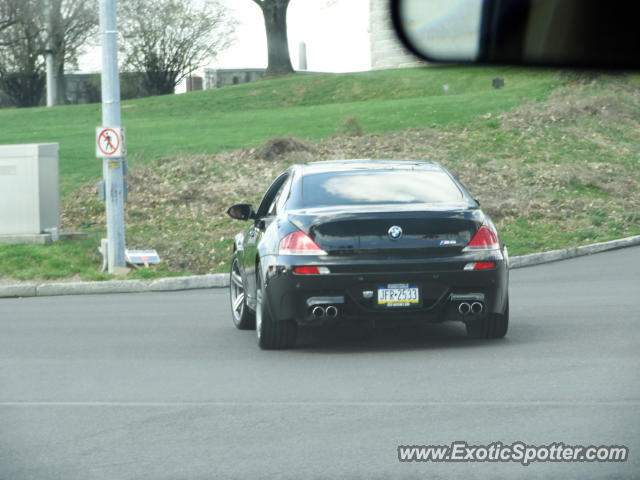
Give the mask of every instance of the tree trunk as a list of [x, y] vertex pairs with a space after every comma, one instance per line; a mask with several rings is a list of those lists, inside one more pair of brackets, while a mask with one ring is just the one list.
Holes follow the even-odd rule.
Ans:
[[268, 51], [268, 60], [267, 75], [282, 75], [289, 74], [294, 72], [291, 62], [288, 43], [286, 15], [289, 1], [275, 0], [265, 0], [261, 5], [264, 18], [266, 31]]

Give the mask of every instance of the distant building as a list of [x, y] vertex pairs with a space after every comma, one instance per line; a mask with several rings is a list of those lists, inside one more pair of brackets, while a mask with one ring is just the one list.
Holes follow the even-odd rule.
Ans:
[[[244, 83], [248, 83], [263, 78], [266, 73], [266, 68], [248, 68], [226, 69], [218, 69], [206, 68], [204, 71], [204, 90], [219, 88]], [[295, 73], [299, 75], [314, 75], [326, 73], [327, 72], [320, 72], [304, 70], [297, 70]]]
[[[65, 73], [64, 78], [64, 83], [65, 91], [64, 98], [60, 100], [62, 104], [76, 104], [97, 103], [101, 101], [101, 73]], [[120, 91], [122, 100], [150, 96], [144, 86], [144, 74], [137, 72], [120, 72]], [[0, 91], [0, 108], [12, 106], [11, 100], [4, 92]], [[46, 90], [43, 90], [39, 105], [46, 105]]]
[[212, 89], [239, 84], [240, 83], [246, 83], [254, 81], [264, 77], [266, 69], [262, 68], [227, 69], [216, 69], [206, 68], [204, 71], [204, 89]]
[[[64, 75], [65, 89], [65, 96], [64, 103], [69, 104], [96, 103], [101, 101], [101, 73], [70, 73]], [[144, 85], [144, 74], [140, 72], [120, 72], [120, 91], [122, 100], [145, 97], [149, 95]]]
[[187, 92], [203, 90], [203, 78], [200, 76], [193, 75], [189, 75], [186, 79], [186, 90]]
[[370, 29], [371, 67], [373, 70], [421, 66], [427, 65], [427, 62], [422, 61], [407, 51], [398, 39], [393, 28], [391, 20], [388, 0], [370, 0]]
[[101, 101], [101, 79], [99, 73], [74, 73], [70, 74], [65, 74], [64, 78], [65, 90], [65, 94], [64, 103], [71, 104], [76, 104], [95, 103]]

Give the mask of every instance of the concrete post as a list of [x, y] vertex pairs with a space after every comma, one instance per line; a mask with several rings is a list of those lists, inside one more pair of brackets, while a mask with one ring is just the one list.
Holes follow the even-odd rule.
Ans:
[[299, 47], [299, 70], [307, 70], [307, 54], [306, 43], [304, 42], [300, 42]]
[[[100, 29], [102, 49], [102, 73], [101, 77], [102, 95], [102, 125], [106, 127], [121, 127], [119, 75], [117, 53], [117, 35], [116, 0], [100, 0]], [[115, 267], [125, 267], [124, 191], [124, 178], [126, 159], [122, 158], [103, 158], [103, 176], [105, 184], [105, 195], [107, 226], [108, 250], [108, 271], [113, 274]]]
[[53, 54], [47, 51], [46, 58], [46, 87], [47, 107], [50, 107], [56, 105], [57, 81], [54, 67]]
[[46, 86], [47, 108], [56, 105], [57, 89], [57, 79], [54, 64], [52, 49], [53, 23], [54, 21], [53, 0], [48, 0], [46, 10], [47, 18], [47, 50], [45, 60], [46, 58]]

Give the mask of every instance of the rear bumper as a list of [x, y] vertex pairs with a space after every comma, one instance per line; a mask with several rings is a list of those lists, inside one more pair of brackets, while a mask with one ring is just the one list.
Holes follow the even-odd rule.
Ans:
[[[271, 257], [266, 270], [265, 287], [266, 298], [276, 319], [295, 319], [298, 323], [310, 325], [345, 320], [364, 320], [374, 323], [422, 321], [420, 322], [440, 322], [450, 320], [466, 321], [481, 315], [504, 312], [508, 290], [508, 264], [499, 251], [489, 253], [470, 253], [448, 258], [371, 260], [322, 257]], [[390, 284], [406, 284], [419, 287], [420, 301], [418, 305], [406, 307], [390, 307], [377, 304], [377, 290]], [[301, 275], [293, 273], [293, 267], [303, 265], [327, 266], [331, 273], [322, 275]], [[462, 315], [458, 308], [461, 302], [468, 301], [469, 305], [478, 300], [482, 305], [482, 313]], [[497, 267], [491, 270], [465, 271], [464, 266], [469, 262], [494, 261]], [[330, 306], [336, 306], [336, 315], [327, 315], [325, 309]], [[320, 306], [325, 310], [322, 315], [314, 315], [315, 306]]]

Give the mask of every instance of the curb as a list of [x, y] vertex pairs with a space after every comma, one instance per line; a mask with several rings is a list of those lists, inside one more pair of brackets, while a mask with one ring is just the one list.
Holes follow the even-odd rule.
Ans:
[[[141, 280], [130, 280], [91, 282], [64, 282], [39, 284], [31, 283], [8, 285], [0, 285], [0, 298], [92, 294], [156, 292], [229, 287], [229, 274], [208, 274], [203, 275], [180, 277], [170, 277], [147, 281]], [[640, 245], [640, 235], [620, 239], [567, 249], [555, 250], [513, 257], [508, 260], [510, 269], [522, 268], [537, 265], [589, 255], [610, 250]]]
[[163, 278], [149, 281], [138, 280], [79, 282], [60, 282], [56, 283], [3, 285], [0, 286], [0, 298], [21, 297], [72, 295], [91, 294], [156, 292], [228, 287], [229, 283], [228, 274], [209, 274], [195, 276]]
[[520, 268], [548, 263], [602, 252], [616, 249], [640, 245], [640, 235], [620, 239], [565, 249], [555, 250], [518, 256], [510, 258], [510, 269]]

